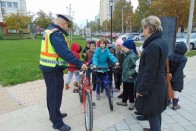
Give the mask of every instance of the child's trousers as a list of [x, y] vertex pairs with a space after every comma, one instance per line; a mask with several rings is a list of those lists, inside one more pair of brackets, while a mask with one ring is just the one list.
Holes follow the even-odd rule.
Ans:
[[68, 71], [67, 78], [65, 84], [70, 84], [73, 76], [74, 74], [75, 76], [74, 82], [78, 82], [79, 81], [79, 77], [80, 77], [79, 71], [71, 72], [73, 71]]

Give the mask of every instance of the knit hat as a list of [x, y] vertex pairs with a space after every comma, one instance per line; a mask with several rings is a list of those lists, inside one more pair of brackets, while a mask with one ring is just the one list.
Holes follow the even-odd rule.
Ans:
[[136, 55], [138, 55], [138, 53], [136, 49], [135, 42], [132, 40], [125, 40], [127, 41], [123, 41], [125, 42], [121, 45], [131, 50], [133, 50]]
[[116, 50], [116, 48], [114, 44], [109, 44], [107, 45], [109, 49], [111, 48], [115, 50]]
[[118, 38], [115, 43], [116, 46], [120, 45], [121, 47], [124, 41], [120, 38]]

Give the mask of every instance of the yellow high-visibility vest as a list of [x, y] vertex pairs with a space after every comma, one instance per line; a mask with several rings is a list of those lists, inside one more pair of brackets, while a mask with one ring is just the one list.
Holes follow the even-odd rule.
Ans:
[[[45, 32], [43, 32], [47, 35], [45, 35], [45, 39], [43, 40], [42, 41], [41, 45], [40, 60], [40, 64], [44, 66], [51, 67], [55, 67], [57, 65], [61, 66], [65, 65], [63, 66], [68, 66], [68, 63], [64, 60], [55, 52], [54, 48], [51, 43], [50, 40], [50, 34], [53, 33], [53, 32], [59, 30], [55, 28], [51, 30], [45, 30]], [[69, 47], [68, 40], [67, 42], [66, 37], [64, 34], [64, 37], [68, 47]]]

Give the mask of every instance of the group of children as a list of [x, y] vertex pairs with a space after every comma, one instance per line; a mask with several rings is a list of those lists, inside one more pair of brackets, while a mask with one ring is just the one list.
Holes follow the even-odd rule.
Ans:
[[[128, 106], [127, 102], [129, 99], [129, 108], [130, 110], [134, 109], [135, 96], [134, 91], [134, 84], [137, 76], [137, 72], [139, 71], [139, 58], [137, 49], [135, 44], [133, 40], [128, 40], [124, 41], [120, 38], [116, 40], [115, 45], [108, 43], [107, 39], [101, 37], [98, 42], [92, 41], [87, 41], [86, 46], [82, 53], [82, 55], [84, 62], [87, 66], [93, 65], [95, 67], [107, 67], [112, 63], [120, 68], [116, 68], [108, 73], [112, 81], [114, 75], [114, 80], [115, 86], [114, 91], [120, 91], [120, 87], [123, 82], [123, 92], [117, 98], [122, 98], [122, 102], [117, 102], [117, 105], [124, 106]], [[169, 56], [169, 60], [170, 72], [172, 76], [171, 82], [174, 93], [174, 97], [172, 100], [173, 104], [172, 109], [176, 110], [180, 108], [178, 103], [179, 99], [179, 92], [181, 92], [183, 88], [183, 70], [186, 64], [187, 58], [183, 55], [187, 52], [187, 48], [184, 43], [180, 43], [175, 46], [174, 53]], [[103, 90], [97, 81], [100, 81], [102, 76], [106, 75], [106, 70], [102, 70], [102, 72], [97, 72], [89, 71], [88, 74], [89, 79], [92, 73], [92, 77], [93, 91], [97, 90], [96, 91], [96, 99], [100, 101], [100, 94]], [[67, 78], [65, 84], [65, 89], [69, 89], [69, 85], [74, 74], [75, 75], [74, 84], [75, 88], [74, 89], [74, 93], [78, 93], [78, 83], [80, 74], [77, 68], [69, 68]], [[74, 42], [71, 46], [71, 50], [76, 57], [80, 60], [80, 56], [79, 54], [82, 50], [81, 46]], [[139, 55], [142, 51], [142, 45], [139, 49]], [[69, 65], [72, 66], [74, 65]]]

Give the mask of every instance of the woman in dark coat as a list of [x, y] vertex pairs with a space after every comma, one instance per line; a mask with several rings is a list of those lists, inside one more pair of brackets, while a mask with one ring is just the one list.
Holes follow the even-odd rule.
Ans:
[[139, 72], [137, 77], [136, 86], [136, 105], [135, 105], [137, 110], [148, 117], [149, 122], [150, 126], [150, 129], [145, 128], [142, 130], [146, 131], [150, 130], [151, 131], [160, 131], [161, 129], [161, 113], [166, 109], [167, 103], [167, 92], [166, 73], [165, 69], [166, 61], [168, 53], [168, 48], [166, 42], [161, 38], [162, 36], [162, 30], [161, 23], [158, 17], [154, 16], [150, 16], [142, 20], [142, 24], [144, 36], [147, 38], [144, 43], [143, 46], [143, 51], [141, 55], [140, 61]]
[[171, 83], [174, 94], [174, 97], [172, 101], [173, 103], [172, 109], [175, 110], [179, 109], [180, 107], [179, 103], [178, 105], [179, 97], [179, 91], [180, 93], [183, 89], [184, 83], [184, 77], [183, 70], [187, 62], [187, 56], [186, 58], [185, 54], [187, 51], [187, 47], [185, 43], [183, 42], [179, 42], [181, 43], [176, 44], [174, 51], [174, 53], [170, 55], [169, 56], [169, 60], [170, 72], [172, 75]]

